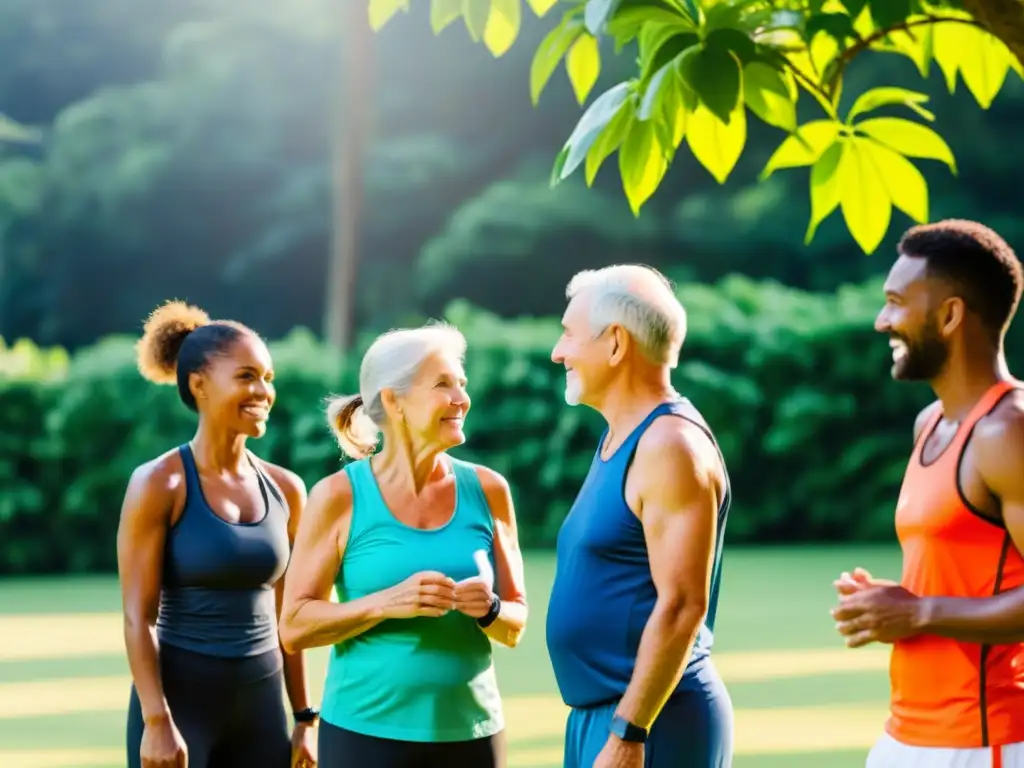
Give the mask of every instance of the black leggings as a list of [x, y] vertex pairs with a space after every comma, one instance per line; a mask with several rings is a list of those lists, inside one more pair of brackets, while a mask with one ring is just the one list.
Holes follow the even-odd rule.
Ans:
[[414, 742], [385, 739], [363, 735], [320, 721], [318, 740], [318, 768], [505, 768], [506, 754], [504, 733], [476, 740], [456, 742]]
[[[173, 720], [186, 742], [189, 768], [289, 768], [291, 755], [290, 736], [283, 700], [282, 660], [279, 650], [248, 658], [219, 658], [192, 652], [164, 644], [159, 650], [162, 682]], [[141, 768], [140, 749], [144, 726], [139, 699], [133, 685], [131, 692], [127, 722], [127, 768]]]

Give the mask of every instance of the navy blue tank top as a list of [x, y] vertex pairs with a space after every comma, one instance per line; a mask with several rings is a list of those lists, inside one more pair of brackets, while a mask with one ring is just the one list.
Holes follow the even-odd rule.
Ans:
[[191, 447], [185, 444], [179, 450], [186, 477], [186, 502], [180, 518], [168, 531], [164, 554], [162, 593], [156, 627], [160, 643], [212, 656], [233, 658], [254, 656], [279, 648], [274, 585], [284, 574], [290, 555], [288, 528], [289, 510], [278, 489], [250, 457], [249, 461], [256, 472], [265, 508], [262, 518], [251, 523], [231, 523], [218, 516], [205, 500]]
[[[587, 476], [559, 532], [557, 540], [557, 562], [547, 615], [546, 636], [552, 667], [564, 702], [570, 707], [588, 707], [613, 702], [624, 694], [633, 672], [641, 635], [658, 598], [651, 573], [642, 524], [625, 501], [626, 477], [642, 435], [658, 416], [672, 415], [686, 419], [701, 428], [718, 447], [704, 419], [687, 399], [660, 404], [640, 423], [608, 460], [601, 459], [601, 448], [609, 432], [605, 430]], [[701, 672], [711, 651], [721, 572], [722, 547], [732, 492], [726, 475], [726, 490], [720, 507], [707, 613], [698, 634], [690, 659], [676, 692], [701, 685]]]

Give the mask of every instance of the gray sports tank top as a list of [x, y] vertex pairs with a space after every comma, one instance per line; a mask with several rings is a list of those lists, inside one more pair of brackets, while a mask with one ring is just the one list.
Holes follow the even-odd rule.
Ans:
[[274, 587], [285, 571], [290, 553], [288, 526], [289, 512], [280, 492], [250, 457], [250, 463], [256, 471], [266, 513], [256, 522], [236, 524], [228, 522], [214, 513], [205, 499], [191, 448], [186, 444], [179, 448], [186, 475], [186, 503], [180, 519], [169, 529], [165, 546], [162, 593], [156, 626], [159, 642], [216, 657], [249, 657], [278, 648], [275, 592]]

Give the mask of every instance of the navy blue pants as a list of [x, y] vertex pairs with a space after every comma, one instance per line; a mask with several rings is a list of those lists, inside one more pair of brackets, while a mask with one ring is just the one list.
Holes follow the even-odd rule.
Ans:
[[[645, 745], [645, 768], [731, 768], [733, 757], [733, 708], [727, 689], [711, 665], [707, 664], [699, 676], [675, 694], [662, 710], [652, 727]], [[610, 722], [618, 705], [618, 701], [592, 707], [571, 709], [567, 724], [563, 768], [591, 768], [608, 739]]]

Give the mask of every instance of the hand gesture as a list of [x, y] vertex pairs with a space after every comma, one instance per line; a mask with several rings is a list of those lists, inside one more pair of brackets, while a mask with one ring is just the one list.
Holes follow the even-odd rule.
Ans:
[[440, 617], [455, 608], [455, 582], [439, 572], [425, 571], [413, 575], [398, 585], [386, 591], [384, 612], [386, 618], [411, 618], [421, 616]]
[[171, 719], [168, 717], [144, 727], [140, 750], [142, 768], [187, 768], [188, 763], [186, 743]]
[[878, 586], [897, 586], [895, 582], [888, 580], [874, 578], [869, 572], [862, 568], [858, 567], [852, 573], [844, 572], [832, 584], [840, 596], [851, 595], [863, 589]]
[[469, 578], [459, 582], [455, 586], [455, 608], [462, 613], [476, 619], [486, 616], [491, 608], [493, 597], [492, 589], [483, 578], [478, 576]]
[[311, 723], [297, 723], [293, 731], [291, 741], [292, 749], [291, 768], [317, 768], [317, 740], [316, 731]]
[[836, 623], [836, 629], [843, 636], [848, 647], [855, 648], [874, 642], [891, 643], [916, 635], [922, 626], [924, 605], [922, 600], [899, 585], [882, 583], [870, 585], [841, 596], [839, 605], [831, 610], [831, 614]]

